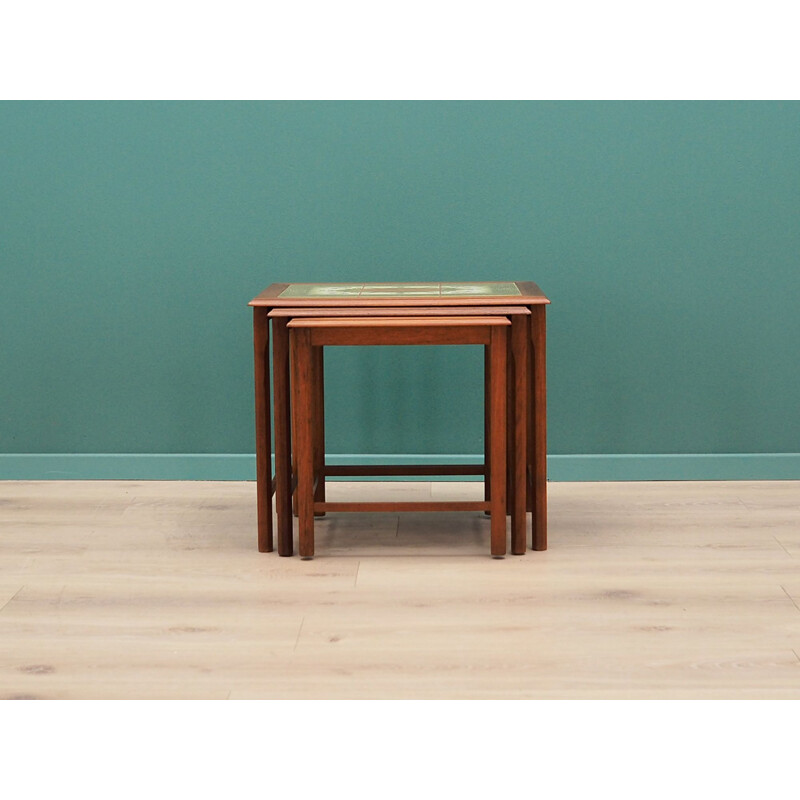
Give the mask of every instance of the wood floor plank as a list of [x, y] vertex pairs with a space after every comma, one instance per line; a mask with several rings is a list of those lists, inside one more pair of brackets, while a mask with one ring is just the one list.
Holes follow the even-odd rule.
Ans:
[[9, 584], [4, 582], [3, 584], [0, 584], [0, 611], [4, 608], [10, 600], [14, 598], [22, 589], [24, 585], [18, 584]]
[[[317, 653], [292, 664], [292, 680], [279, 675], [273, 683], [252, 683], [236, 686], [231, 693], [232, 699], [282, 696], [295, 699], [337, 698], [392, 699], [700, 699], [782, 699], [799, 697], [800, 664], [790, 650], [739, 650], [717, 655], [690, 652], [679, 656], [666, 652], [651, 652], [632, 665], [627, 655], [599, 660], [585, 652], [557, 652], [544, 659], [539, 655], [512, 663], [499, 658], [472, 659], [465, 662], [458, 651], [448, 660], [434, 665], [425, 654], [399, 661], [389, 657], [380, 660], [353, 662], [329, 658], [321, 668]], [[486, 680], [487, 671], [494, 680]]]
[[[0, 482], [0, 698], [697, 698], [800, 699], [800, 482], [552, 484], [550, 488], [550, 545], [549, 550], [495, 561], [488, 556], [489, 524], [484, 514], [330, 514], [316, 523], [318, 557], [309, 562], [256, 552], [254, 484], [199, 482]], [[482, 486], [476, 483], [331, 482], [330, 499], [482, 499]]]

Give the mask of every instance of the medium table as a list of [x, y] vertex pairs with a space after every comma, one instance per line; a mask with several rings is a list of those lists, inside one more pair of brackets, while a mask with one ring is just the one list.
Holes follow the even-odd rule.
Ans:
[[[544, 550], [547, 546], [546, 452], [546, 337], [545, 308], [550, 301], [534, 282], [419, 283], [272, 284], [251, 301], [254, 317], [258, 539], [259, 551], [272, 551], [272, 494], [274, 489], [278, 506], [278, 545], [280, 555], [292, 555], [291, 502], [292, 485], [289, 404], [290, 367], [287, 325], [290, 317], [276, 316], [272, 318], [276, 474], [273, 484], [270, 466], [271, 456], [269, 322], [272, 310], [293, 308], [337, 314], [348, 308], [364, 315], [394, 313], [450, 313], [456, 309], [489, 309], [499, 306], [522, 306], [528, 309], [524, 339], [528, 349], [528, 368], [526, 384], [516, 396], [524, 399], [521, 425], [525, 430], [526, 509], [532, 512], [532, 549]], [[516, 448], [518, 457], [523, 458], [523, 448]]]

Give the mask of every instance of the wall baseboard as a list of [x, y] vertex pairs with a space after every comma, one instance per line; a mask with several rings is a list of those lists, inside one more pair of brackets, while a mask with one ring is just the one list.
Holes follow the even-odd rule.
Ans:
[[[255, 480], [255, 457], [251, 454], [0, 454], [0, 480], [187, 480], [234, 481]], [[800, 453], [758, 453], [754, 454], [670, 454], [552, 455], [548, 457], [549, 480], [557, 482], [581, 481], [738, 480], [800, 480]], [[328, 462], [332, 464], [368, 463], [378, 465], [391, 463], [408, 464], [442, 463], [447, 464], [480, 463], [481, 455], [394, 455], [328, 454]], [[460, 476], [443, 480], [475, 480], [479, 479]]]

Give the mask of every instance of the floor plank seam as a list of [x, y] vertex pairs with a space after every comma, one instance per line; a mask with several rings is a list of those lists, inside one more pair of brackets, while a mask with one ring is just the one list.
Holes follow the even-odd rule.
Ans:
[[800, 606], [797, 605], [797, 603], [794, 599], [784, 587], [783, 585], [780, 585], [780, 587], [795, 607], [798, 611], [799, 613], [800, 611]]
[[779, 545], [787, 554], [790, 558], [794, 557], [785, 547], [775, 535], [773, 533], [773, 537], [775, 540]]
[[13, 596], [6, 601], [0, 608], [0, 614], [8, 606], [25, 587], [23, 585], [15, 592]]
[[302, 619], [298, 630], [296, 639], [294, 645], [293, 652], [295, 652], [297, 648], [297, 647], [304, 623], [305, 619], [305, 617], [302, 618]]

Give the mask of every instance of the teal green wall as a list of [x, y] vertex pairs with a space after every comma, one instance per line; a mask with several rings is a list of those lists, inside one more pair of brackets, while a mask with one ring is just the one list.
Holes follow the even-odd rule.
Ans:
[[[443, 280], [517, 279], [537, 281], [554, 302], [548, 311], [550, 451], [554, 454], [800, 454], [800, 102], [614, 102], [24, 103], [0, 102], [0, 454], [247, 454], [253, 452], [251, 318], [247, 301], [272, 281]], [[328, 351], [328, 450], [333, 453], [470, 454], [482, 450], [481, 355], [477, 349]], [[4, 478], [24, 460], [5, 459]], [[800, 461], [794, 460], [787, 476], [800, 478]]]

